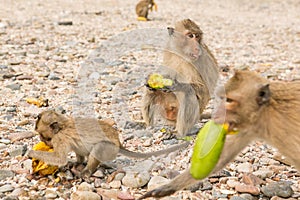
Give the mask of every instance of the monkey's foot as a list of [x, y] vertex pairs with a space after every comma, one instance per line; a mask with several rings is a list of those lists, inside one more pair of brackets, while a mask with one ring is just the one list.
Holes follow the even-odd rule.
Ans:
[[137, 199], [140, 200], [147, 198], [152, 197], [158, 198], [170, 195], [176, 192], [176, 190], [174, 190], [171, 188], [170, 188], [166, 185], [164, 186], [162, 186], [156, 189], [150, 191], [145, 194], [139, 198]]
[[137, 20], [140, 21], [148, 21], [148, 19], [144, 17], [138, 17]]

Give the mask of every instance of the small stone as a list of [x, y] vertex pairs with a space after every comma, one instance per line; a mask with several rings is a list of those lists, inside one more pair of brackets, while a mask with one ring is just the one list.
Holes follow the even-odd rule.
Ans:
[[246, 162], [247, 163], [242, 163], [237, 166], [236, 169], [239, 173], [249, 173], [253, 171], [252, 163], [251, 165], [250, 163]]
[[121, 186], [121, 181], [117, 180], [113, 180], [113, 181], [109, 183], [109, 186], [114, 189], [119, 189]]
[[254, 174], [254, 175], [262, 179], [270, 178], [273, 174], [273, 171], [268, 169], [261, 169], [252, 173]]
[[254, 196], [251, 195], [251, 194], [243, 193], [245, 194], [240, 194], [240, 197], [244, 198], [246, 200], [258, 200], [258, 198]]
[[48, 77], [49, 80], [59, 80], [60, 79], [54, 72], [50, 72], [49, 76]]
[[7, 145], [2, 143], [0, 143], [0, 150], [7, 148]]
[[276, 196], [286, 198], [291, 197], [293, 195], [293, 191], [289, 182], [283, 181], [279, 181], [281, 182], [274, 182], [262, 187], [261, 189], [264, 195], [268, 197]]
[[255, 186], [242, 184], [237, 185], [235, 186], [235, 190], [238, 192], [245, 193], [249, 193], [254, 195], [258, 195], [260, 192], [259, 188]]
[[235, 188], [236, 185], [240, 184], [240, 182], [235, 180], [229, 180], [225, 183], [231, 188]]
[[137, 188], [139, 188], [147, 184], [150, 179], [150, 174], [146, 171], [142, 172], [127, 172], [123, 179], [122, 180], [122, 184], [128, 187]]
[[78, 191], [92, 191], [93, 189], [93, 187], [89, 184], [85, 182], [84, 182], [80, 184], [78, 188]]
[[151, 178], [148, 184], [148, 191], [149, 191], [158, 187], [162, 185], [163, 185], [167, 184], [170, 180], [161, 176], [155, 176]]
[[16, 79], [19, 80], [32, 80], [33, 78], [33, 76], [27, 75], [19, 75], [21, 76], [17, 76]]
[[0, 193], [2, 193], [9, 192], [14, 190], [14, 187], [13, 186], [9, 184], [6, 184], [0, 187]]
[[264, 181], [253, 174], [243, 174], [242, 181], [244, 183], [248, 185], [252, 185], [256, 186], [261, 185], [265, 183]]
[[2, 169], [0, 169], [0, 180], [4, 180], [4, 179], [13, 177], [14, 176], [14, 172], [10, 170]]
[[15, 145], [17, 146], [12, 146], [14, 147], [10, 150], [9, 155], [12, 157], [20, 156], [24, 154], [25, 153], [27, 149], [27, 145]]
[[45, 198], [48, 199], [54, 199], [58, 196], [57, 192], [53, 189], [46, 189], [45, 192]]
[[134, 200], [135, 199], [132, 195], [127, 192], [126, 192], [120, 191], [122, 192], [118, 192], [117, 197], [118, 199], [125, 200]]
[[0, 139], [0, 143], [6, 144], [10, 144], [12, 142], [8, 139]]
[[12, 90], [20, 90], [20, 89], [22, 85], [18, 83], [15, 83], [11, 84], [6, 86], [6, 87]]
[[30, 131], [31, 132], [21, 132], [13, 133], [9, 135], [9, 138], [11, 141], [13, 143], [20, 140], [27, 138], [31, 138], [35, 136], [36, 135], [35, 133]]
[[176, 176], [180, 174], [180, 172], [176, 170], [170, 169], [166, 169], [162, 171], [159, 175], [168, 179], [172, 179], [176, 177]]
[[104, 174], [102, 170], [100, 169], [96, 171], [93, 175], [94, 177], [103, 178], [104, 178], [105, 175]]
[[229, 199], [232, 200], [245, 200], [245, 199], [239, 196], [233, 196]]
[[71, 21], [60, 21], [59, 20], [58, 25], [62, 25], [67, 26], [73, 25], [73, 22]]
[[101, 200], [101, 198], [97, 193], [88, 191], [76, 191], [76, 192], [71, 194], [71, 200]]

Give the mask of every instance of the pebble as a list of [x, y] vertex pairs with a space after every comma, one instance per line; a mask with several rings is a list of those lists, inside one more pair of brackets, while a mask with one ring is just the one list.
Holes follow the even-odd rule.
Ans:
[[235, 186], [240, 184], [240, 182], [235, 180], [229, 180], [225, 183], [231, 188], [235, 188]]
[[92, 191], [93, 189], [93, 187], [89, 184], [85, 182], [82, 182], [78, 187], [78, 191]]
[[121, 181], [119, 180], [114, 180], [110, 182], [109, 185], [111, 188], [115, 189], [119, 189], [121, 186]]
[[88, 191], [77, 191], [71, 194], [71, 200], [101, 200], [101, 198], [97, 193]]
[[4, 184], [6, 185], [0, 186], [0, 193], [2, 193], [9, 192], [14, 190], [14, 187], [13, 186], [9, 184]]
[[251, 195], [251, 194], [243, 193], [245, 194], [240, 194], [240, 198], [241, 197], [246, 200], [258, 200], [258, 198], [254, 196]]
[[243, 174], [242, 181], [244, 183], [248, 185], [251, 185], [258, 186], [265, 183], [263, 180], [253, 174]]
[[233, 196], [229, 199], [232, 200], [245, 200], [245, 199], [239, 196]]
[[253, 176], [254, 175], [262, 179], [270, 178], [273, 174], [273, 171], [268, 169], [260, 169], [257, 171], [253, 172]]
[[158, 187], [162, 185], [167, 184], [170, 180], [161, 176], [156, 176], [152, 177], [148, 183], [147, 188], [148, 188], [148, 192], [149, 191]]
[[286, 198], [291, 197], [293, 195], [293, 191], [291, 187], [291, 183], [290, 183], [286, 181], [279, 181], [281, 182], [276, 182], [270, 183], [267, 185], [262, 187], [261, 190], [264, 195], [268, 197], [276, 196]]
[[7, 178], [11, 178], [14, 177], [14, 172], [10, 170], [2, 169], [0, 169], [0, 180], [3, 180]]
[[247, 162], [239, 164], [236, 168], [237, 172], [242, 173], [249, 173], [253, 171], [253, 169], [252, 164], [251, 164]]
[[125, 200], [134, 200], [135, 199], [132, 195], [127, 192], [125, 192], [121, 191], [123, 192], [118, 192], [117, 197], [118, 199]]
[[253, 194], [254, 195], [258, 195], [260, 193], [260, 189], [258, 187], [250, 185], [240, 184], [235, 186], [235, 190], [238, 192], [245, 193]]
[[14, 84], [10, 84], [6, 86], [8, 88], [12, 90], [20, 90], [20, 89], [22, 85], [18, 83], [12, 83]]
[[150, 175], [149, 172], [145, 171], [141, 172], [126, 172], [126, 174], [122, 180], [122, 184], [125, 186], [133, 188], [138, 188], [142, 187], [147, 184], [150, 179]]

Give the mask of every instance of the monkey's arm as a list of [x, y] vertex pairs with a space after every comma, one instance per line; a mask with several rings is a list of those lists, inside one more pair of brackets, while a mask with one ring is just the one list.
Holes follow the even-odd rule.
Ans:
[[41, 160], [48, 164], [53, 165], [62, 166], [67, 164], [67, 156], [70, 151], [70, 145], [67, 143], [62, 143], [63, 140], [60, 140], [59, 135], [56, 135], [56, 137], [53, 137], [51, 141], [52, 142], [54, 151], [52, 152], [42, 151], [38, 151], [30, 150], [28, 154], [29, 157], [35, 158], [39, 160]]
[[54, 152], [38, 151], [30, 150], [28, 154], [29, 157], [35, 158], [39, 160], [43, 161], [48, 164], [53, 165], [62, 166], [67, 164], [67, 154], [63, 153], [65, 152], [57, 153], [59, 152]]
[[[215, 173], [224, 168], [226, 164], [230, 162], [243, 148], [245, 148], [250, 141], [251, 138], [247, 137], [248, 136], [241, 133], [237, 134], [239, 135], [234, 135], [227, 137], [224, 146], [220, 159], [212, 173]], [[171, 182], [156, 189], [150, 191], [146, 193], [146, 194], [139, 198], [140, 200], [143, 199], [150, 197], [155, 197], [157, 198], [162, 197], [173, 194], [177, 191], [185, 188], [198, 182], [199, 180], [194, 179], [190, 174], [190, 169], [189, 167], [186, 171], [176, 177]]]

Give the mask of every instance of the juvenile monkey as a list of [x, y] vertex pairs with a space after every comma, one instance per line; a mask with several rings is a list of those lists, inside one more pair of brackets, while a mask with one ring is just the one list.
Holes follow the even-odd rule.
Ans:
[[173, 79], [176, 83], [174, 87], [168, 92], [164, 91], [147, 89], [143, 98], [142, 113], [144, 119], [147, 125], [153, 125], [155, 113], [159, 112], [164, 118], [168, 120], [176, 126], [177, 135], [180, 137], [186, 135], [199, 119], [201, 114], [206, 106], [215, 87], [218, 79], [218, 68], [216, 60], [202, 40], [203, 33], [197, 24], [189, 19], [185, 19], [176, 23], [174, 28], [168, 28], [169, 38], [164, 55], [163, 62], [166, 67], [166, 72], [167, 77]]
[[[225, 123], [229, 123], [229, 130], [237, 129], [240, 132], [236, 135], [231, 135], [227, 136], [223, 150], [218, 163], [212, 173], [219, 171], [228, 163], [244, 148], [252, 141], [257, 139], [261, 139], [275, 147], [293, 163], [298, 170], [300, 170], [300, 120], [300, 81], [288, 82], [270, 82], [266, 79], [259, 76], [253, 72], [247, 71], [236, 71], [234, 76], [225, 84], [225, 93], [219, 93], [222, 102], [214, 114], [214, 121], [222, 123], [225, 116]], [[147, 193], [139, 199], [150, 197], [161, 197], [169, 195], [173, 193], [197, 182], [190, 174], [188, 169], [169, 183]]]
[[81, 176], [87, 177], [93, 174], [100, 162], [109, 161], [115, 159], [118, 153], [131, 157], [140, 158], [147, 158], [152, 156], [156, 156], [173, 152], [181, 148], [187, 147], [188, 142], [174, 146], [164, 150], [148, 153], [144, 153], [132, 152], [124, 148], [119, 141], [119, 135], [117, 130], [107, 123], [93, 118], [75, 118], [67, 117], [54, 111], [51, 110], [40, 113], [36, 122], [35, 130], [39, 133], [41, 141], [45, 142], [49, 146], [53, 147], [54, 151], [52, 152], [38, 151], [29, 151], [28, 156], [41, 160], [49, 164], [54, 165], [62, 166], [67, 164], [67, 157], [69, 152], [75, 151], [78, 163], [82, 163], [87, 156], [87, 165], [81, 174]]
[[157, 6], [155, 2], [153, 1], [155, 0], [141, 0], [137, 3], [136, 8], [136, 13], [138, 16], [138, 20], [141, 21], [148, 21], [148, 14], [149, 10], [157, 10]]

